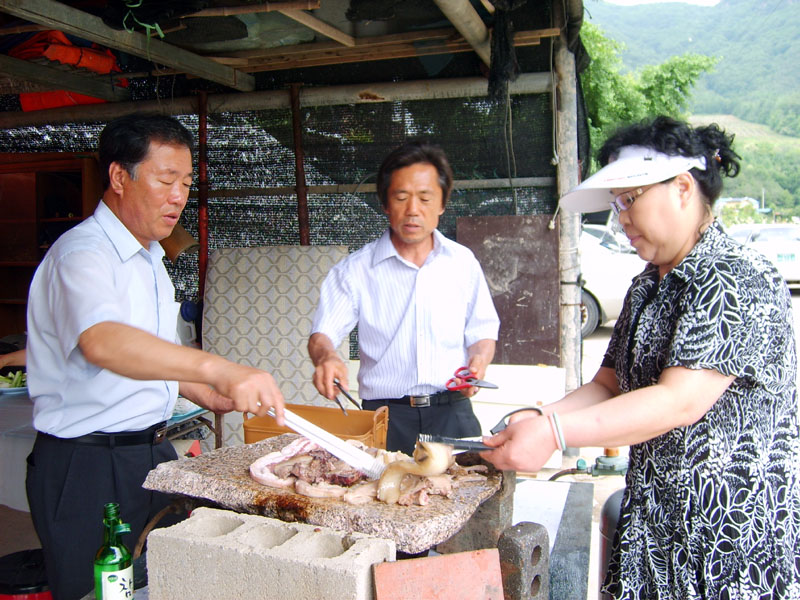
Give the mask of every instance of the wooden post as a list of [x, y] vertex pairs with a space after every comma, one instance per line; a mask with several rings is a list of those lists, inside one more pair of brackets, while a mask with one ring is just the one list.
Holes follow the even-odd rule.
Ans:
[[[577, 103], [576, 72], [574, 56], [568, 49], [565, 31], [566, 17], [562, 1], [553, 1], [555, 25], [561, 28], [561, 36], [555, 40], [554, 68], [557, 80], [554, 92], [556, 109], [557, 189], [559, 197], [577, 184], [579, 176], [577, 133]], [[579, 283], [580, 267], [578, 248], [580, 233], [580, 213], [560, 212], [559, 228], [561, 299], [561, 362], [566, 372], [566, 392], [572, 391], [581, 385], [580, 287]]]
[[296, 174], [296, 187], [299, 229], [300, 245], [310, 245], [310, 229], [307, 198], [307, 189], [303, 162], [304, 156], [302, 141], [302, 121], [300, 113], [299, 91], [300, 85], [295, 83], [290, 86], [291, 105]]
[[199, 279], [198, 292], [199, 300], [203, 300], [208, 259], [208, 190], [207, 167], [207, 96], [205, 91], [200, 91], [198, 99], [198, 236], [199, 246], [198, 259], [198, 273]]

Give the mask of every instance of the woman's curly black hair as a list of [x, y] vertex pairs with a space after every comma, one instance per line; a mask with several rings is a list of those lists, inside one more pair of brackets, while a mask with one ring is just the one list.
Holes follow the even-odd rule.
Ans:
[[707, 167], [704, 171], [696, 168], [689, 171], [698, 183], [709, 205], [713, 204], [719, 196], [722, 189], [722, 175], [732, 177], [737, 175], [740, 168], [739, 161], [740, 157], [732, 148], [734, 135], [729, 135], [716, 124], [694, 128], [687, 123], [664, 116], [659, 116], [652, 120], [627, 126], [618, 130], [608, 138], [599, 151], [599, 160], [602, 165], [606, 165], [615, 158], [621, 148], [627, 146], [644, 146], [668, 155], [680, 155], [688, 157], [705, 157]]

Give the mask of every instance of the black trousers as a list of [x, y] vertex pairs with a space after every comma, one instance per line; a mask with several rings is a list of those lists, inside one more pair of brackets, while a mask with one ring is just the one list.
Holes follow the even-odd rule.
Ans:
[[413, 452], [418, 434], [422, 433], [437, 434], [452, 437], [471, 437], [481, 435], [481, 426], [473, 411], [470, 399], [459, 395], [447, 403], [436, 404], [426, 407], [412, 407], [409, 403], [390, 402], [386, 400], [362, 400], [362, 408], [369, 410], [375, 410], [384, 405], [388, 406], [387, 450], [404, 452], [410, 456]]
[[49, 588], [55, 600], [78, 600], [93, 589], [93, 559], [103, 540], [103, 506], [109, 502], [119, 502], [121, 519], [131, 525], [131, 533], [123, 536], [123, 541], [132, 553], [140, 534], [152, 517], [171, 501], [167, 495], [143, 489], [141, 486], [149, 471], [160, 463], [178, 458], [169, 440], [157, 445], [147, 444], [111, 447], [85, 445], [38, 434], [28, 461], [26, 488], [33, 524], [42, 545]]

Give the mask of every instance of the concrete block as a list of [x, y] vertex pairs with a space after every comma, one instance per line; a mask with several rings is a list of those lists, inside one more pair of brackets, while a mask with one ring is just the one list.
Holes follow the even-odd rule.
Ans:
[[171, 527], [156, 529], [149, 534], [147, 556], [149, 599], [154, 600], [171, 600], [190, 597], [196, 600], [243, 600], [250, 597], [265, 600], [315, 600], [321, 598], [356, 600], [372, 600], [374, 596], [372, 565], [396, 559], [395, 542], [358, 533], [341, 533], [328, 528], [300, 523], [289, 523], [266, 517], [208, 508], [198, 508], [192, 512], [191, 517]]
[[[436, 546], [436, 551], [442, 554], [461, 552], [497, 547], [497, 542], [500, 536], [512, 523], [514, 503], [514, 493], [516, 486], [516, 473], [512, 471], [504, 471], [500, 490], [481, 504], [461, 529], [448, 539]], [[474, 454], [476, 463], [482, 462], [478, 456]]]
[[376, 600], [503, 600], [503, 592], [498, 549], [482, 550], [376, 564], [374, 569]]
[[547, 530], [541, 523], [521, 522], [505, 530], [498, 541], [498, 546], [504, 591], [506, 600], [544, 600], [549, 597], [550, 581], [549, 538]]

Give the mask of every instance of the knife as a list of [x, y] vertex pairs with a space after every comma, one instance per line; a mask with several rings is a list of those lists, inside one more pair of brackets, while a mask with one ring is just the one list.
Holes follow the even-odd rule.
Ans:
[[[385, 464], [368, 453], [348, 443], [287, 409], [284, 409], [284, 421], [289, 428], [311, 440], [335, 456], [366, 475], [371, 479], [379, 479], [386, 468]], [[270, 408], [267, 413], [271, 417], [275, 418], [274, 410]]]

